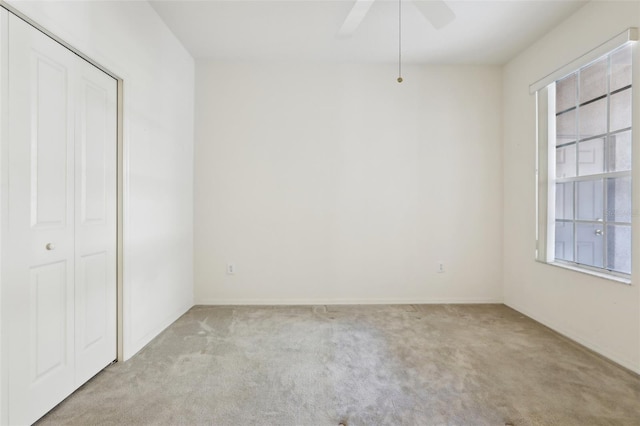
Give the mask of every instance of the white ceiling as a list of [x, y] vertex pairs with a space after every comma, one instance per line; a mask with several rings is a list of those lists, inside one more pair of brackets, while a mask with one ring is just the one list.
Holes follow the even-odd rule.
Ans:
[[[192, 55], [197, 59], [206, 58], [223, 61], [272, 61], [373, 62], [396, 62], [398, 57], [398, 0], [376, 0], [352, 38], [340, 39], [336, 35], [353, 5], [355, 0], [203, 0], [152, 0], [151, 5]], [[403, 63], [474, 64], [501, 64], [506, 62], [584, 4], [586, 0], [538, 0], [468, 1], [448, 0], [447, 4], [456, 15], [456, 19], [444, 28], [436, 31], [410, 0], [402, 0], [402, 37]]]

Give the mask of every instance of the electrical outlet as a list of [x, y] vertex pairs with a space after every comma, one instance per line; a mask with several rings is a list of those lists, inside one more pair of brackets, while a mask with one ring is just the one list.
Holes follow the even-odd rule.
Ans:
[[436, 272], [439, 273], [443, 273], [445, 272], [444, 263], [443, 261], [438, 261], [437, 263], [437, 267]]
[[229, 263], [228, 265], [227, 263], [227, 267], [226, 271], [228, 275], [234, 275], [236, 271], [235, 265], [231, 263]]

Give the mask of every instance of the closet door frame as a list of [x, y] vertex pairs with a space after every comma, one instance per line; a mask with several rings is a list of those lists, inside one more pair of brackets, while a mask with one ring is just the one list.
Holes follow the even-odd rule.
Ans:
[[117, 271], [116, 275], [117, 337], [117, 362], [124, 359], [123, 353], [124, 317], [125, 313], [123, 299], [124, 266], [123, 258], [125, 227], [124, 203], [126, 198], [125, 189], [125, 173], [124, 124], [123, 115], [125, 79], [112, 72], [10, 6], [0, 0], [0, 425], [8, 424], [8, 391], [9, 387], [8, 378], [9, 373], [8, 356], [8, 324], [9, 320], [6, 316], [6, 307], [12, 302], [4, 297], [4, 285], [5, 279], [2, 266], [5, 261], [5, 253], [11, 248], [6, 246], [6, 236], [8, 232], [8, 186], [9, 181], [8, 136], [8, 104], [7, 100], [8, 86], [8, 50], [9, 14], [13, 14], [97, 68], [117, 80], [117, 104], [116, 191], [117, 221], [116, 252]]

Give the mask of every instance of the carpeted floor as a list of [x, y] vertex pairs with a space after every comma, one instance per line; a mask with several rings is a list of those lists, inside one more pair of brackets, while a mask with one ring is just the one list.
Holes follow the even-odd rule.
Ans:
[[128, 362], [114, 364], [91, 380], [41, 420], [40, 424], [207, 425], [454, 425], [640, 425], [640, 377], [609, 362], [503, 305], [385, 305], [375, 306], [244, 307], [194, 307]]

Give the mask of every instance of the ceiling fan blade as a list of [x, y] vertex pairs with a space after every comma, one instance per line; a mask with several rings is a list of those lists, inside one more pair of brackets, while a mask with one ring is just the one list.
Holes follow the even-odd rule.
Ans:
[[418, 9], [433, 26], [436, 29], [440, 29], [452, 22], [455, 18], [455, 14], [449, 7], [444, 0], [414, 0], [414, 4]]
[[356, 0], [352, 8], [338, 32], [337, 37], [342, 38], [346, 38], [353, 35], [361, 23], [372, 5], [374, 0]]

